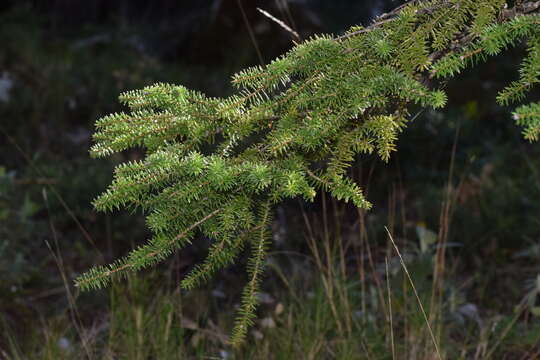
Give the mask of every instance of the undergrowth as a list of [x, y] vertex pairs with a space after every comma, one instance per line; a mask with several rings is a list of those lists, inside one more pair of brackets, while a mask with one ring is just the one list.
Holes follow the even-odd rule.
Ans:
[[[8, 347], [0, 353], [7, 359], [80, 359], [85, 353], [88, 359], [368, 359], [439, 359], [438, 349], [442, 359], [532, 359], [540, 355], [540, 323], [531, 313], [530, 302], [516, 300], [511, 308], [503, 312], [483, 307], [492, 300], [476, 297], [475, 288], [492, 286], [479, 270], [468, 273], [456, 252], [441, 256], [441, 249], [452, 250], [451, 244], [439, 246], [441, 229], [438, 235], [423, 224], [411, 225], [403, 224], [396, 218], [400, 205], [390, 200], [387, 218], [378, 220], [394, 226], [394, 234], [402, 232], [398, 225], [411, 228], [409, 237], [373, 232], [365, 224], [374, 222], [360, 209], [352, 223], [343, 222], [351, 208], [322, 197], [319, 211], [301, 210], [303, 238], [308, 245], [309, 251], [272, 251], [267, 264], [272, 280], [265, 284], [259, 298], [261, 305], [255, 324], [248, 334], [246, 345], [238, 349], [231, 348], [229, 336], [234, 320], [234, 312], [224, 312], [222, 308], [233, 308], [241, 293], [233, 274], [216, 281], [209, 287], [186, 292], [181, 291], [173, 275], [178, 265], [176, 260], [168, 264], [168, 271], [152, 270], [144, 276], [129, 276], [126, 281], [115, 281], [109, 291], [109, 310], [83, 320], [87, 324], [81, 332], [67, 314], [41, 320], [41, 325], [30, 330], [22, 341], [12, 334]], [[451, 224], [451, 219], [445, 218], [443, 205], [440, 224]], [[444, 200], [452, 202], [456, 195], [451, 189]], [[535, 256], [529, 249], [520, 255]], [[4, 322], [4, 332], [10, 334], [9, 326]]]

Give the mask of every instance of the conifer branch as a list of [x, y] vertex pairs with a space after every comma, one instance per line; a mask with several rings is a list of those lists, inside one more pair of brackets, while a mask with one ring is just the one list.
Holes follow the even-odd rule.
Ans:
[[263, 207], [259, 226], [257, 227], [260, 229], [256, 239], [252, 240], [252, 255], [249, 261], [248, 268], [249, 279], [244, 289], [242, 297], [242, 303], [238, 312], [239, 314], [231, 338], [231, 344], [236, 347], [242, 344], [246, 336], [248, 327], [253, 324], [253, 320], [257, 304], [257, 294], [259, 290], [260, 277], [262, 273], [267, 251], [269, 234], [267, 229], [270, 221], [270, 202], [267, 202]]
[[[78, 278], [75, 284], [78, 287], [85, 289], [91, 288], [93, 283], [102, 282], [104, 278], [108, 278], [117, 273], [127, 270], [136, 266], [136, 264], [132, 263], [126, 263], [116, 268], [112, 268], [98, 275], [90, 277], [82, 277]], [[174, 243], [179, 240], [183, 238], [192, 231], [202, 224], [218, 214], [223, 209], [216, 209], [200, 220], [193, 224], [188, 228], [169, 241], [170, 244]], [[145, 259], [147, 260], [159, 254], [159, 250], [156, 250], [145, 255]]]
[[[540, 83], [540, 1], [519, 2], [512, 9], [506, 9], [504, 0], [430, 0], [409, 2], [378, 18], [369, 27], [354, 27], [341, 37], [317, 36], [295, 46], [286, 54], [266, 65], [249, 68], [234, 75], [232, 82], [238, 91], [228, 98], [211, 98], [181, 86], [161, 83], [120, 94], [120, 100], [130, 111], [105, 116], [97, 121], [91, 156], [102, 157], [134, 147], [145, 148], [145, 159], [116, 166], [113, 184], [93, 202], [96, 209], [139, 208], [145, 213], [153, 238], [113, 264], [94, 268], [77, 278], [76, 284], [84, 290], [106, 286], [113, 275], [154, 265], [191, 241], [195, 229], [215, 240], [205, 261], [197, 265], [181, 284], [186, 289], [192, 288], [234, 261], [246, 243], [252, 244], [247, 271], [249, 275], [233, 336], [233, 343], [240, 344], [255, 316], [256, 294], [269, 240], [267, 231], [272, 205], [289, 198], [301, 197], [312, 202], [318, 188], [327, 191], [338, 200], [350, 201], [358, 208], [368, 209], [372, 206], [348, 173], [355, 159], [360, 155], [375, 153], [385, 162], [395, 150], [398, 137], [410, 121], [407, 110], [414, 105], [424, 108], [442, 108], [447, 96], [437, 81], [451, 79], [464, 70], [521, 43], [527, 43], [527, 52], [519, 68], [519, 78], [498, 94], [497, 101], [504, 106], [522, 101], [533, 87]], [[518, 105], [512, 116], [530, 141], [540, 138], [540, 103]]]

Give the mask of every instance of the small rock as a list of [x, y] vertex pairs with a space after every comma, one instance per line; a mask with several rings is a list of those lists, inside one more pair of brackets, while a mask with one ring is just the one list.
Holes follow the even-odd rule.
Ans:
[[263, 333], [257, 330], [252, 330], [251, 333], [253, 337], [257, 340], [259, 340], [263, 339], [264, 336]]
[[284, 306], [281, 302], [277, 304], [275, 309], [274, 311], [275, 315], [279, 316], [279, 315], [283, 313], [284, 309]]
[[269, 305], [267, 304], [272, 304], [276, 301], [275, 300], [270, 294], [266, 293], [258, 293], [257, 296], [259, 303]]
[[226, 298], [226, 296], [224, 292], [218, 289], [215, 289], [211, 291], [212, 296], [213, 296], [217, 298]]
[[61, 337], [58, 341], [57, 343], [59, 348], [63, 350], [70, 350], [71, 346], [70, 342], [67, 338], [63, 337]]
[[271, 317], [265, 317], [267, 318], [263, 318], [260, 322], [260, 325], [264, 328], [275, 328], [276, 326], [274, 319]]

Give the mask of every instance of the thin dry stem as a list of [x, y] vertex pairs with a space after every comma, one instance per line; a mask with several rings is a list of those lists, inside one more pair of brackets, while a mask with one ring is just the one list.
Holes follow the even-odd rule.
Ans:
[[263, 15], [280, 26], [282, 28], [293, 36], [296, 40], [301, 41], [301, 38], [299, 34], [281, 20], [275, 17], [268, 12], [260, 8], [257, 8], [257, 12], [258, 11]]
[[393, 320], [392, 311], [391, 293], [390, 282], [390, 275], [388, 261], [388, 257], [385, 257], [386, 275], [387, 294], [388, 298], [388, 309], [389, 315], [390, 337], [391, 343], [392, 359], [395, 360], [396, 358], [396, 353], [395, 351], [394, 336]]
[[389, 238], [392, 243], [395, 250], [400, 260], [400, 263], [407, 277], [415, 295], [420, 309], [422, 313], [427, 326], [435, 348], [439, 360], [443, 360], [433, 331], [429, 321], [423, 305], [417, 291], [411, 276], [401, 254], [390, 232], [386, 226], [385, 229], [387, 231]]

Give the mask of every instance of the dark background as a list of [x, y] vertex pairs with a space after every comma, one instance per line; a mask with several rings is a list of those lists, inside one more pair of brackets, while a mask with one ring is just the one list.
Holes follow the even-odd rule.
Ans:
[[[118, 93], [159, 82], [179, 83], [213, 96], [227, 96], [232, 90], [229, 81], [232, 74], [248, 66], [269, 62], [292, 47], [292, 36], [255, 10], [257, 6], [292, 25], [304, 39], [319, 33], [341, 34], [352, 25], [368, 25], [376, 15], [402, 4], [397, 1], [310, 0], [280, 1], [217, 0], [213, 1], [74, 1], [2, 1], [0, 9], [0, 317], [17, 339], [28, 326], [36, 326], [36, 318], [48, 318], [64, 311], [68, 302], [61, 273], [66, 275], [69, 286], [75, 276], [93, 265], [111, 261], [143, 241], [147, 235], [142, 215], [123, 212], [97, 214], [90, 203], [109, 184], [114, 165], [138, 155], [132, 152], [101, 160], [89, 159], [88, 152], [95, 119], [121, 109], [116, 100]], [[423, 110], [402, 135], [398, 150], [387, 165], [369, 156], [358, 160], [353, 176], [368, 190], [368, 198], [375, 206], [366, 218], [373, 245], [385, 247], [384, 225], [391, 227], [402, 246], [417, 246], [416, 224], [421, 222], [437, 233], [440, 223], [441, 205], [450, 179], [453, 191], [449, 241], [457, 245], [450, 252], [461, 264], [460, 272], [484, 275], [482, 290], [472, 286], [469, 297], [498, 311], [512, 309], [526, 291], [525, 283], [539, 271], [535, 256], [515, 257], [519, 252], [538, 244], [540, 232], [540, 166], [538, 144], [525, 143], [507, 108], [496, 106], [495, 97], [508, 81], [517, 78], [517, 65], [524, 49], [523, 45], [458, 77], [446, 84], [450, 104], [441, 111]], [[315, 218], [324, 214], [320, 195], [314, 205], [290, 201], [277, 209], [274, 228], [279, 234], [273, 249], [308, 253], [302, 234], [306, 231], [299, 211], [306, 211]], [[83, 322], [90, 323], [94, 314], [106, 311], [107, 293], [103, 291], [82, 295], [78, 300]], [[173, 268], [178, 278], [203, 256], [207, 244], [203, 241], [178, 255], [163, 270]], [[358, 228], [356, 210], [339, 204], [340, 218], [333, 218], [347, 234]], [[242, 265], [230, 268], [216, 282], [242, 285]], [[495, 297], [503, 291], [508, 301], [499, 302]], [[455, 144], [453, 172], [450, 165]]]

